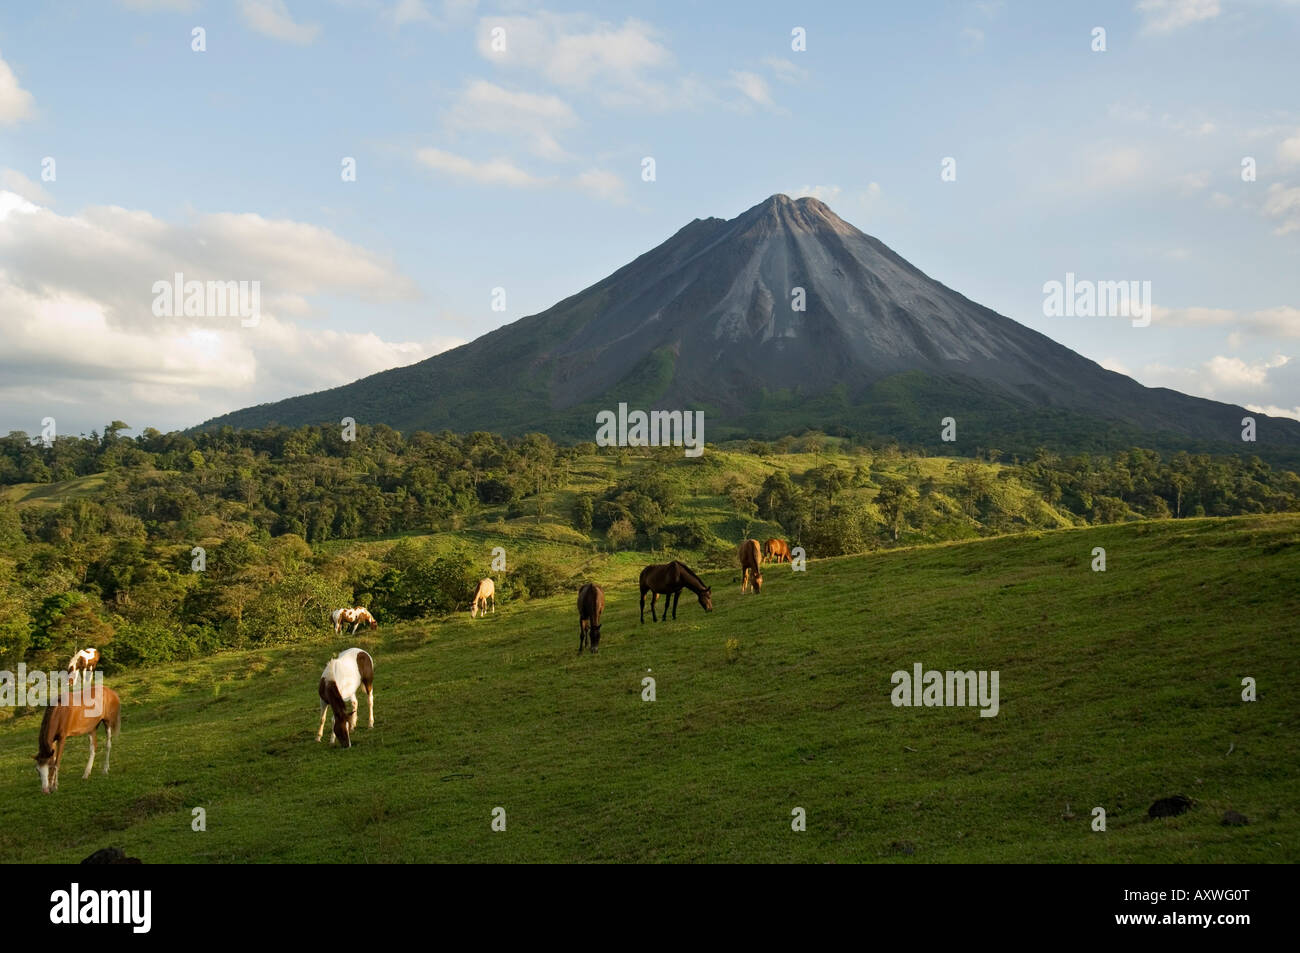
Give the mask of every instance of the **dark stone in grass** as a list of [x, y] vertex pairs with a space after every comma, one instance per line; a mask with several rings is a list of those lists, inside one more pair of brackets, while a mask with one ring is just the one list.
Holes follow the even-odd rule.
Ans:
[[1192, 800], [1183, 795], [1176, 795], [1158, 800], [1151, 805], [1148, 811], [1148, 817], [1153, 819], [1157, 818], [1178, 816], [1187, 811], [1192, 805]]
[[125, 852], [122, 848], [108, 847], [97, 851], [79, 863], [84, 864], [142, 864], [139, 859], [126, 856]]
[[1221, 824], [1225, 826], [1243, 826], [1249, 823], [1248, 818], [1241, 814], [1233, 810], [1227, 810], [1223, 816]]
[[903, 841], [896, 841], [890, 844], [890, 851], [895, 854], [912, 855], [915, 853], [915, 846], [909, 842]]

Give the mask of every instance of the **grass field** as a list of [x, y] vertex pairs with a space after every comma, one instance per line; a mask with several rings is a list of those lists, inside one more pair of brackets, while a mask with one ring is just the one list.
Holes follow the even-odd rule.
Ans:
[[[772, 566], [762, 596], [740, 595], [737, 571], [708, 572], [717, 610], [707, 616], [685, 592], [676, 621], [638, 625], [635, 574], [648, 558], [624, 553], [601, 563], [607, 603], [600, 654], [579, 656], [573, 595], [509, 605], [486, 619], [393, 625], [350, 639], [222, 654], [206, 660], [114, 675], [109, 682], [123, 698], [124, 722], [110, 773], [82, 781], [87, 740], [69, 743], [58, 793], [42, 797], [33, 766], [39, 711], [0, 723], [0, 860], [67, 863], [113, 843], [148, 862], [483, 861], [1102, 862], [1292, 862], [1300, 858], [1300, 516], [1127, 523], [921, 547], [810, 562], [803, 574]], [[360, 728], [348, 752], [315, 743], [317, 678], [329, 655], [356, 643], [376, 657], [376, 729]], [[895, 708], [890, 675], [917, 662], [929, 669], [999, 670], [1000, 713], [983, 719], [976, 708]], [[1175, 793], [1195, 798], [1195, 808], [1176, 819], [1145, 820], [1150, 802]], [[1228, 808], [1248, 816], [1247, 827], [1220, 825]], [[1241, 680], [1257, 679], [1258, 702], [1243, 702]], [[1107, 549], [1107, 572], [1089, 568], [1095, 546]], [[1091, 810], [1106, 809], [1107, 831], [1091, 830]], [[790, 830], [795, 807], [806, 810], [807, 832]], [[194, 807], [206, 810], [206, 832], [190, 829]], [[642, 701], [642, 679], [656, 679], [656, 701]], [[505, 807], [506, 831], [491, 830], [491, 812]]]

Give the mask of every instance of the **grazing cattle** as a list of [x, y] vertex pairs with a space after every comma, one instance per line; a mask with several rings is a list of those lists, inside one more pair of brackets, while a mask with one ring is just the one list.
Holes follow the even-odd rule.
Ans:
[[338, 741], [345, 748], [351, 747], [350, 734], [357, 724], [358, 705], [356, 696], [359, 688], [364, 688], [368, 696], [369, 708], [369, 727], [374, 728], [374, 670], [372, 657], [361, 648], [350, 648], [329, 661], [322, 673], [318, 690], [322, 705], [317, 740], [321, 742], [327, 713], [332, 710], [333, 718], [331, 745]]
[[757, 540], [748, 539], [740, 544], [738, 553], [742, 570], [742, 593], [748, 592], [751, 584], [756, 594], [761, 593], [762, 581], [761, 564], [762, 560], [760, 546]]
[[640, 575], [640, 622], [644, 622], [645, 594], [651, 592], [652, 621], [659, 621], [654, 610], [658, 596], [662, 594], [666, 596], [664, 620], [668, 617], [668, 602], [672, 602], [672, 613], [675, 620], [677, 606], [682, 588], [688, 588], [695, 593], [701, 606], [707, 611], [712, 612], [711, 588], [705, 585], [698, 575], [678, 560], [666, 564], [648, 565]]
[[336, 609], [331, 614], [331, 620], [334, 625], [336, 635], [341, 633], [343, 626], [347, 624], [352, 624], [351, 634], [355, 634], [356, 630], [363, 624], [368, 624], [371, 629], [377, 629], [377, 622], [367, 609], [362, 607]]
[[81, 672], [91, 677], [100, 660], [101, 656], [99, 650], [95, 648], [88, 648], [80, 651], [73, 656], [67, 667], [69, 675], [69, 684], [75, 684], [81, 681]]
[[577, 603], [580, 619], [580, 639], [578, 653], [582, 653], [585, 644], [589, 641], [591, 654], [597, 652], [601, 634], [601, 619], [604, 607], [604, 593], [602, 588], [592, 583], [586, 583], [579, 590]]
[[102, 687], [96, 692], [93, 687], [75, 703], [48, 706], [43, 716], [38, 739], [38, 752], [35, 759], [43, 793], [49, 794], [57, 789], [59, 768], [64, 745], [67, 739], [81, 735], [90, 735], [90, 756], [82, 779], [90, 777], [96, 754], [96, 732], [101, 722], [106, 727], [106, 750], [103, 772], [108, 774], [113, 735], [120, 732], [121, 717], [119, 696], [112, 690]]
[[495, 587], [492, 578], [483, 578], [479, 582], [473, 598], [473, 604], [470, 612], [472, 619], [480, 612], [487, 615], [487, 606], [490, 599], [493, 615], [495, 610]]
[[787, 562], [791, 562], [791, 553], [789, 545], [784, 540], [773, 538], [766, 540], [763, 549], [763, 556], [770, 561]]

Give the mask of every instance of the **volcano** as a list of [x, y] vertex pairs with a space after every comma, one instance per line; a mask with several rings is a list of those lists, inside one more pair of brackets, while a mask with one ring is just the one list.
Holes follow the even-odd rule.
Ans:
[[[237, 411], [208, 421], [201, 428], [336, 423], [344, 416], [401, 430], [539, 432], [561, 439], [593, 439], [595, 413], [624, 403], [645, 409], [705, 410], [712, 440], [746, 436], [763, 438], [810, 429], [947, 448], [1103, 450], [1137, 445], [1194, 450], [1272, 451], [1300, 458], [1300, 422], [1253, 414], [1241, 408], [1137, 383], [940, 284], [815, 199], [775, 195], [731, 220], [696, 219], [658, 246], [594, 285], [542, 312], [499, 328], [461, 347], [330, 390]], [[941, 418], [957, 419], [957, 445], [940, 443]], [[1243, 416], [1257, 418], [1257, 444], [1241, 442]]]

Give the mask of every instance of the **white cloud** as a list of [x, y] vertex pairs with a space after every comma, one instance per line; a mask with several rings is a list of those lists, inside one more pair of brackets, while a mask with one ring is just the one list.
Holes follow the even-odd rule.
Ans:
[[764, 59], [763, 63], [778, 81], [796, 83], [805, 81], [809, 75], [807, 70], [797, 65], [791, 59], [783, 57], [769, 57]]
[[190, 12], [197, 8], [196, 0], [117, 0], [121, 5], [128, 9], [144, 12], [164, 11], [177, 12]]
[[482, 185], [496, 185], [514, 188], [558, 187], [573, 188], [591, 196], [619, 203], [625, 201], [624, 185], [619, 176], [605, 170], [591, 169], [572, 176], [538, 176], [528, 172], [506, 159], [498, 158], [480, 161], [433, 148], [424, 148], [417, 151], [417, 159], [431, 169], [441, 173], [472, 181]]
[[626, 201], [625, 186], [623, 180], [615, 174], [605, 170], [594, 169], [578, 174], [572, 181], [573, 186], [587, 194], [620, 204]]
[[1147, 122], [1150, 118], [1150, 112], [1148, 106], [1131, 103], [1113, 103], [1108, 108], [1108, 116], [1118, 121], [1129, 122]]
[[1188, 192], [1200, 191], [1208, 187], [1211, 174], [1207, 169], [1183, 174], [1175, 177], [1175, 185], [1183, 191]]
[[[293, 322], [292, 316], [312, 313], [311, 297], [319, 294], [379, 301], [417, 298], [416, 286], [385, 260], [319, 226], [246, 214], [209, 214], [185, 223], [165, 222], [143, 211], [111, 207], [88, 208], [76, 215], [60, 215], [7, 191], [0, 194], [0, 334], [6, 342], [0, 357], [0, 394], [17, 417], [47, 408], [57, 415], [140, 416], [139, 426], [185, 426], [232, 409], [340, 384], [384, 369], [427, 357], [462, 341], [452, 338], [391, 342], [372, 332], [353, 333]], [[257, 326], [245, 328], [236, 317], [158, 317], [152, 313], [154, 281], [169, 280], [178, 270], [189, 280], [258, 280], [262, 285], [262, 309]]]
[[707, 80], [680, 70], [657, 29], [645, 21], [628, 17], [620, 25], [582, 13], [555, 13], [540, 10], [524, 15], [483, 17], [477, 22], [476, 47], [482, 58], [501, 70], [526, 71], [547, 83], [572, 93], [582, 92], [609, 108], [634, 108], [658, 112], [704, 106], [721, 106], [736, 109], [752, 108], [755, 101], [750, 94], [763, 95], [757, 84], [747, 79]]
[[438, 149], [426, 147], [417, 151], [417, 159], [430, 168], [456, 177], [469, 179], [483, 185], [503, 185], [511, 187], [532, 187], [544, 184], [546, 180], [530, 174], [506, 159], [498, 158], [482, 161], [477, 161]]
[[732, 70], [731, 75], [731, 85], [740, 91], [749, 100], [755, 104], [765, 107], [770, 108], [774, 105], [767, 82], [764, 78], [753, 72]]
[[1293, 134], [1280, 143], [1277, 152], [1278, 161], [1285, 166], [1291, 166], [1300, 164], [1300, 130], [1296, 130]]
[[240, 0], [240, 13], [245, 23], [254, 31], [273, 38], [297, 45], [308, 45], [315, 41], [321, 31], [319, 24], [300, 24], [294, 20], [283, 0]]
[[843, 191], [839, 185], [805, 185], [788, 193], [794, 198], [811, 197], [831, 206]]
[[14, 169], [0, 167], [0, 191], [7, 191], [14, 193], [31, 202], [40, 205], [53, 205], [53, 200], [41, 186]]
[[422, 0], [396, 0], [388, 12], [388, 17], [396, 27], [414, 23], [423, 23], [440, 28], [444, 28], [463, 21], [472, 15], [477, 5], [477, 0], [446, 0], [436, 5], [440, 11], [436, 14], [430, 10], [430, 4]]
[[1217, 389], [1228, 388], [1238, 389], [1245, 388], [1261, 388], [1266, 386], [1268, 371], [1287, 365], [1289, 358], [1283, 355], [1278, 355], [1265, 361], [1247, 362], [1235, 357], [1215, 356], [1209, 360], [1204, 367], [1212, 386]]
[[966, 40], [968, 48], [972, 50], [979, 50], [983, 48], [985, 39], [985, 34], [982, 29], [971, 27], [967, 27], [962, 30], [962, 35]]
[[498, 136], [522, 136], [533, 154], [552, 160], [569, 158], [555, 137], [555, 132], [578, 126], [578, 117], [567, 103], [553, 95], [511, 91], [487, 81], [477, 80], [467, 86], [444, 117], [444, 127], [455, 132], [482, 132]]
[[[540, 11], [532, 15], [485, 18], [479, 22], [476, 48], [490, 62], [533, 70], [558, 86], [574, 89], [626, 89], [644, 86], [646, 72], [673, 64], [672, 54], [660, 41], [656, 30], [645, 22], [629, 17], [620, 27], [582, 14], [558, 14]], [[505, 51], [493, 50], [493, 29], [504, 30]]]
[[1142, 33], [1168, 33], [1190, 25], [1217, 17], [1221, 12], [1219, 0], [1138, 0], [1134, 9], [1142, 16], [1143, 22]]
[[1085, 157], [1084, 184], [1087, 188], [1106, 189], [1134, 184], [1141, 179], [1151, 167], [1149, 158], [1143, 150], [1129, 145], [1095, 150]]
[[1288, 408], [1282, 407], [1275, 405], [1262, 405], [1247, 403], [1242, 405], [1248, 410], [1257, 413], [1275, 417], [1285, 417], [1300, 420], [1300, 406]]
[[1279, 220], [1273, 232], [1278, 235], [1284, 235], [1300, 229], [1300, 186], [1285, 186], [1280, 183], [1273, 183], [1267, 190], [1264, 203], [1261, 210], [1266, 217]]
[[1257, 310], [1244, 314], [1231, 309], [1196, 307], [1177, 309], [1152, 306], [1152, 319], [1155, 324], [1172, 327], [1208, 327], [1232, 325], [1236, 334], [1245, 333], [1261, 336], [1288, 337], [1300, 337], [1300, 308], [1281, 306]]
[[31, 116], [34, 111], [34, 98], [31, 93], [21, 87], [15, 74], [6, 61], [0, 56], [0, 124], [13, 123]]

